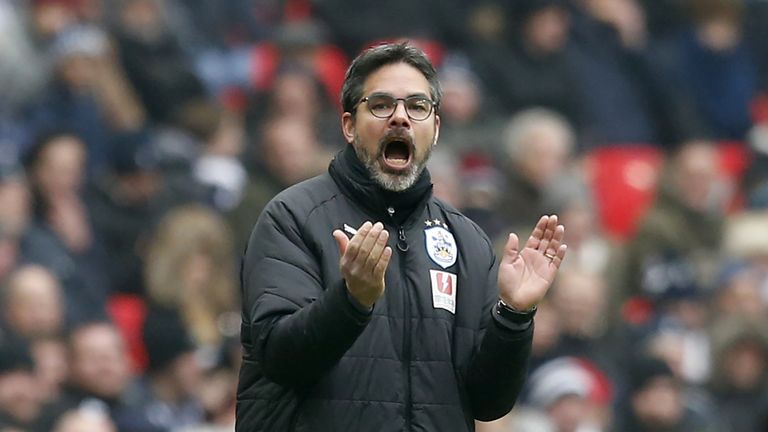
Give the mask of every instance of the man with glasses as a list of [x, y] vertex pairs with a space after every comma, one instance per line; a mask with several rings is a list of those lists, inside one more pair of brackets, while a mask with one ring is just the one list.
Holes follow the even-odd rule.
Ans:
[[351, 63], [342, 90], [342, 130], [348, 144], [330, 164], [329, 172], [285, 190], [270, 202], [256, 223], [245, 254], [241, 274], [243, 301], [241, 338], [244, 350], [238, 394], [236, 431], [474, 431], [474, 419], [489, 420], [504, 416], [512, 407], [522, 385], [531, 345], [535, 308], [548, 289], [565, 255], [564, 229], [555, 216], [542, 216], [523, 248], [512, 233], [499, 261], [483, 231], [456, 210], [434, 198], [426, 162], [439, 137], [441, 89], [434, 69], [422, 51], [406, 44], [386, 44], [367, 49]]

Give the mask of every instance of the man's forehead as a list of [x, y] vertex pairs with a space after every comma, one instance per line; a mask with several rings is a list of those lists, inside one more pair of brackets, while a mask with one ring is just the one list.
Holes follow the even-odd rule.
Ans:
[[415, 95], [430, 95], [430, 86], [428, 81], [424, 75], [416, 68], [406, 63], [395, 63], [385, 65], [374, 71], [366, 78], [363, 88], [363, 93], [366, 95], [373, 93], [388, 93], [399, 97]]

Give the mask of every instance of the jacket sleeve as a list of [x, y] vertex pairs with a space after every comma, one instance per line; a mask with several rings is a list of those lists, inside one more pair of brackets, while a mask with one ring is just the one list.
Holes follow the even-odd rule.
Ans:
[[316, 381], [335, 364], [362, 332], [370, 319], [370, 314], [354, 307], [347, 295], [343, 280], [332, 286], [323, 286], [321, 275], [321, 258], [308, 247], [295, 214], [286, 203], [276, 200], [266, 208], [256, 225], [250, 239], [241, 270], [241, 281], [243, 292], [243, 331], [247, 333], [246, 354], [258, 362], [267, 378], [279, 384], [292, 387], [306, 386]]
[[513, 407], [524, 383], [527, 372], [527, 365], [531, 352], [533, 329], [533, 322], [526, 328], [515, 330], [500, 317], [493, 315], [493, 306], [498, 299], [496, 259], [489, 270], [487, 283], [488, 297], [483, 314], [484, 334], [467, 372], [466, 380], [467, 390], [475, 418], [481, 421], [490, 421], [506, 415]]

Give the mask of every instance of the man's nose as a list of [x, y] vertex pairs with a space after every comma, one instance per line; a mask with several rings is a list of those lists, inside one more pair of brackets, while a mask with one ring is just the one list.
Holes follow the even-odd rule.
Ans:
[[406, 110], [404, 101], [398, 100], [396, 103], [395, 110], [391, 116], [389, 120], [390, 126], [393, 126], [410, 128], [410, 119]]

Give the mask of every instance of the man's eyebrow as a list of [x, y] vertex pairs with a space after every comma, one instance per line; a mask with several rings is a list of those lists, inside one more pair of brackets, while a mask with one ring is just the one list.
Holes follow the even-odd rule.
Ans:
[[[393, 97], [395, 96], [390, 93], [381, 91], [377, 91], [369, 94], [367, 97], [384, 96], [388, 96]], [[412, 93], [405, 96], [405, 98], [416, 97], [421, 97], [430, 98], [429, 94], [422, 92], [415, 92], [417, 93]]]

